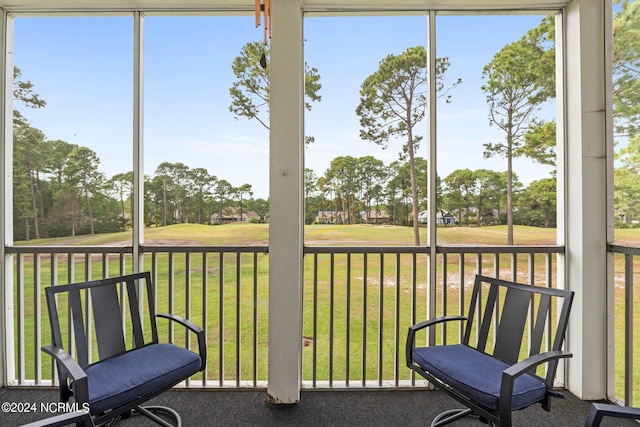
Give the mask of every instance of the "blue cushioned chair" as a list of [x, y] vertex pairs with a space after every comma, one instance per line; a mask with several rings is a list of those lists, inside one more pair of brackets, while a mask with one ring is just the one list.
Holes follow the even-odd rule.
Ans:
[[[113, 422], [137, 412], [162, 425], [170, 426], [165, 419], [155, 414], [161, 412], [169, 415], [177, 426], [181, 425], [180, 416], [170, 408], [140, 405], [204, 369], [206, 360], [206, 343], [204, 330], [184, 318], [171, 314], [156, 314], [154, 304], [154, 290], [149, 272], [135, 274], [81, 283], [49, 287], [45, 289], [52, 334], [53, 344], [43, 347], [43, 351], [52, 356], [56, 362], [60, 385], [60, 399], [67, 403], [72, 396], [81, 409], [87, 405], [96, 425]], [[195, 334], [198, 344], [197, 353], [177, 344], [159, 342], [157, 318], [167, 318], [171, 329], [174, 322]], [[182, 335], [185, 343], [189, 343], [188, 337]]]
[[[562, 349], [562, 345], [574, 292], [537, 286], [525, 285], [478, 275], [475, 280], [467, 317], [461, 316], [443, 316], [414, 325], [409, 328], [406, 346], [407, 366], [466, 407], [442, 412], [432, 422], [432, 427], [444, 425], [471, 414], [476, 414], [483, 421], [497, 426], [511, 427], [511, 412], [522, 409], [540, 402], [545, 410], [550, 410], [550, 397], [560, 395], [552, 389], [558, 360], [572, 355]], [[461, 343], [416, 347], [418, 331], [429, 330], [434, 335], [425, 339], [425, 343], [434, 338], [438, 325], [444, 329], [449, 322], [463, 322], [460, 326]], [[535, 372], [539, 365], [546, 365], [546, 373], [540, 376]]]

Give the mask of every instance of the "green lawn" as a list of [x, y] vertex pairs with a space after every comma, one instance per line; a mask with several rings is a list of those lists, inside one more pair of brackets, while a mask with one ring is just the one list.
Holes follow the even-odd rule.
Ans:
[[[363, 276], [365, 261], [363, 255], [353, 255], [348, 266], [346, 254], [327, 255], [305, 256], [304, 309], [304, 335], [316, 339], [303, 350], [304, 381], [315, 378], [319, 381], [348, 379], [353, 383], [368, 380], [408, 379], [408, 370], [394, 366], [396, 356], [402, 361], [404, 332], [414, 317], [420, 320], [426, 316], [426, 256], [418, 259], [417, 268], [413, 271], [411, 255], [370, 255], [366, 262], [368, 278]], [[171, 258], [166, 254], [157, 254], [156, 263], [158, 311], [169, 311], [188, 316], [197, 323], [205, 324], [203, 307], [206, 303], [209, 350], [207, 378], [211, 380], [236, 380], [238, 370], [242, 379], [250, 379], [255, 368], [258, 381], [265, 380], [267, 372], [268, 278], [268, 255], [256, 255], [257, 283], [253, 282], [253, 254], [243, 254], [239, 261], [233, 253], [222, 258], [217, 254], [187, 256], [179, 253]], [[214, 226], [183, 224], [145, 229], [145, 245], [185, 245], [226, 246], [268, 245], [268, 224], [233, 224]], [[305, 227], [305, 245], [358, 246], [413, 245], [413, 233], [410, 227], [360, 225], [343, 226], [329, 225], [314, 225]], [[44, 255], [38, 264], [39, 282], [34, 278], [34, 263], [25, 257], [24, 276], [24, 330], [25, 378], [32, 378], [35, 371], [37, 349], [31, 337], [35, 334], [33, 294], [48, 284], [51, 273], [51, 259]], [[506, 226], [487, 227], [438, 227], [438, 243], [458, 245], [505, 245]], [[442, 264], [438, 272], [437, 299], [439, 313], [456, 314], [465, 303], [454, 280], [459, 274], [461, 265], [457, 256], [449, 255], [446, 265], [449, 289], [441, 290]], [[73, 237], [24, 242], [20, 245], [91, 246], [130, 246], [130, 233], [115, 233], [106, 235]], [[556, 230], [517, 226], [514, 235], [518, 245], [542, 245], [555, 243]], [[88, 267], [94, 278], [103, 275], [101, 262], [93, 261], [89, 268], [84, 257], [73, 262], [76, 280], [81, 280]], [[628, 244], [640, 243], [640, 229], [617, 230], [616, 236]], [[58, 283], [65, 283], [70, 263], [62, 260], [58, 266]], [[475, 256], [465, 259], [465, 278], [475, 273]], [[623, 336], [620, 311], [623, 304], [616, 304], [616, 336]], [[43, 311], [41, 327], [43, 344], [49, 341], [46, 315]], [[511, 258], [506, 255], [499, 260], [500, 270], [509, 274]], [[118, 275], [119, 263], [115, 254], [109, 266], [109, 276]], [[495, 260], [491, 257], [482, 258], [482, 268], [493, 272]], [[518, 256], [518, 270], [524, 273], [529, 266], [526, 256]], [[43, 378], [49, 377], [51, 371], [49, 359], [43, 356]], [[253, 333], [258, 338], [257, 355], [253, 354]], [[151, 269], [151, 254], [145, 256], [145, 269]], [[616, 274], [621, 271], [622, 259], [615, 258]], [[536, 258], [536, 268], [544, 271], [544, 261]], [[622, 359], [618, 357], [616, 373], [622, 372]], [[453, 338], [458, 333], [454, 327], [446, 332]], [[417, 286], [412, 288], [412, 273], [418, 278]], [[130, 271], [131, 261], [128, 255], [127, 264], [125, 271]], [[426, 242], [426, 230], [422, 229], [421, 238]], [[207, 271], [205, 287], [202, 271]], [[41, 297], [40, 304], [45, 311], [45, 303]], [[418, 303], [412, 313], [413, 300]], [[236, 277], [242, 278], [238, 287]], [[186, 282], [190, 284], [188, 297]], [[219, 316], [221, 306], [225, 312]], [[162, 333], [167, 336], [165, 325]]]
[[[268, 245], [268, 224], [235, 223], [215, 226], [192, 224], [180, 224], [163, 227], [144, 228], [144, 244], [203, 245]], [[309, 245], [340, 245], [373, 246], [413, 245], [413, 232], [412, 227], [364, 225], [307, 225], [305, 229], [305, 243]], [[438, 227], [437, 232], [439, 244], [487, 244], [502, 245], [506, 244], [506, 226], [490, 226], [486, 227]], [[96, 235], [92, 236], [88, 235], [60, 238], [42, 239], [16, 242], [16, 246], [55, 246], [131, 245], [131, 232], [121, 232]], [[521, 226], [516, 226], [514, 232], [516, 245], [551, 244], [555, 242], [556, 230]], [[640, 229], [620, 230], [625, 239], [636, 239], [640, 242]], [[420, 234], [422, 244], [426, 244], [427, 228], [422, 228]]]

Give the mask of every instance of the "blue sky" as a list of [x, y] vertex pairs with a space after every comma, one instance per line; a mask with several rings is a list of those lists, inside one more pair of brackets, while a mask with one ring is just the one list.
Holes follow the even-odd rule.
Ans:
[[[263, 30], [254, 28], [252, 17], [169, 17], [147, 16], [145, 20], [145, 173], [152, 175], [160, 162], [182, 162], [191, 168], [204, 167], [212, 174], [237, 186], [247, 183], [253, 184], [255, 197], [268, 197], [268, 131], [257, 122], [244, 119], [236, 120], [228, 110], [230, 102], [228, 90], [234, 79], [230, 65], [246, 42], [261, 40]], [[23, 71], [23, 79], [31, 81], [48, 106], [40, 110], [22, 110], [26, 117], [50, 139], [58, 139], [92, 148], [101, 160], [100, 168], [108, 177], [132, 169], [132, 17], [17, 17], [15, 23], [14, 63]], [[380, 59], [389, 54], [399, 54], [408, 47], [426, 43], [427, 21], [425, 16], [390, 17], [310, 17], [305, 19], [305, 60], [321, 74], [321, 99], [305, 117], [306, 132], [315, 137], [315, 143], [305, 150], [305, 164], [319, 176], [328, 168], [330, 160], [341, 155], [363, 156], [372, 155], [388, 163], [398, 158], [402, 141], [391, 141], [386, 150], [370, 142], [360, 140], [358, 118], [355, 113], [362, 81], [377, 69]], [[448, 56], [452, 64], [446, 75], [450, 82], [462, 77], [463, 83], [452, 92], [453, 103], [438, 105], [438, 174], [443, 177], [457, 168], [506, 170], [506, 160], [482, 158], [482, 143], [502, 141], [502, 134], [489, 126], [487, 104], [482, 90], [481, 69], [502, 46], [521, 37], [527, 30], [539, 24], [542, 16], [439, 16], [437, 20], [437, 56]], [[524, 183], [549, 176], [549, 169], [521, 159], [514, 168]], [[552, 118], [554, 106], [550, 105], [540, 115]], [[419, 154], [427, 158], [427, 147], [424, 143]], [[427, 125], [425, 121], [420, 132], [427, 135]]]

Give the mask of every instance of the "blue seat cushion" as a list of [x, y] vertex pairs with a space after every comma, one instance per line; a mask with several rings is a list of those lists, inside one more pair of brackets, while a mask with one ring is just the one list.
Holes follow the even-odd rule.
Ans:
[[98, 414], [110, 409], [119, 407], [143, 396], [167, 389], [192, 375], [200, 370], [201, 364], [200, 356], [193, 352], [169, 343], [162, 343], [148, 345], [95, 363], [86, 367], [85, 371], [87, 375], [90, 409], [91, 414]]
[[[462, 394], [492, 410], [497, 410], [503, 371], [512, 366], [500, 360], [466, 345], [449, 345], [415, 348], [412, 352], [413, 359], [421, 368]], [[543, 382], [530, 374], [524, 374], [515, 380], [512, 401], [512, 410], [522, 409], [542, 400], [546, 395], [546, 388]]]

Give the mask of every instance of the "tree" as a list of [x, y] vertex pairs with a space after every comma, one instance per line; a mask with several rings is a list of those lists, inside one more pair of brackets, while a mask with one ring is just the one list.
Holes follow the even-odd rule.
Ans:
[[108, 186], [112, 189], [113, 193], [115, 194], [119, 201], [121, 209], [120, 216], [125, 219], [126, 213], [125, 200], [129, 199], [133, 202], [132, 198], [133, 182], [133, 171], [128, 171], [130, 172], [116, 174], [107, 182]]
[[187, 199], [188, 191], [187, 191], [189, 176], [189, 167], [180, 162], [175, 163], [163, 162], [156, 168], [156, 174], [162, 179], [162, 225], [164, 226], [174, 222], [186, 222], [187, 218]]
[[629, 143], [618, 152], [618, 159], [622, 166], [614, 169], [614, 177], [615, 191], [614, 196], [615, 206], [615, 210], [619, 218], [626, 224], [630, 224], [631, 220], [640, 216], [640, 204], [637, 200], [640, 189], [640, 134], [637, 134], [630, 138]]
[[555, 225], [557, 199], [556, 182], [555, 178], [546, 178], [532, 182], [519, 199], [519, 204], [520, 210], [522, 217], [520, 221], [526, 225], [541, 226], [547, 228]]
[[263, 222], [265, 221], [269, 211], [269, 206], [268, 201], [261, 198], [256, 199], [249, 199], [247, 202], [247, 207], [254, 212], [260, 216], [260, 221]]
[[555, 167], [556, 165], [556, 124], [555, 120], [536, 123], [529, 127], [524, 136], [524, 144], [522, 148], [522, 154], [532, 159], [538, 163]]
[[[500, 212], [500, 204], [501, 198], [506, 189], [506, 174], [486, 169], [480, 169], [475, 171], [476, 187], [476, 203], [478, 211], [478, 215], [477, 222], [478, 226], [486, 225], [487, 218], [493, 218], [493, 224], [499, 220]], [[494, 216], [494, 211], [498, 214]]]
[[[237, 119], [244, 117], [257, 120], [264, 127], [269, 130], [269, 102], [270, 98], [269, 75], [269, 47], [260, 42], [249, 42], [243, 46], [239, 56], [234, 59], [232, 65], [232, 70], [236, 78], [229, 90], [232, 100], [229, 109]], [[316, 102], [321, 100], [319, 93], [321, 87], [318, 69], [310, 67], [305, 61], [305, 110], [311, 110], [311, 102]], [[264, 54], [267, 60], [267, 66], [263, 68], [260, 64], [260, 58]], [[306, 136], [304, 142], [309, 143], [313, 141], [312, 137]]]
[[[427, 51], [422, 45], [406, 49], [401, 55], [390, 54], [381, 61], [378, 69], [363, 81], [360, 92], [360, 102], [355, 111], [360, 118], [360, 138], [373, 142], [386, 148], [391, 137], [405, 138], [406, 142], [404, 146], [409, 157], [414, 238], [415, 246], [420, 244], [418, 224], [418, 192], [415, 167], [415, 153], [421, 137], [414, 134], [414, 128], [424, 117], [428, 100], [427, 91]], [[437, 58], [435, 71], [438, 93], [444, 89], [443, 77], [450, 64], [447, 58]], [[453, 86], [461, 83], [460, 78]]]
[[555, 55], [552, 49], [547, 48], [545, 42], [548, 38], [549, 29], [553, 22], [552, 18], [545, 18], [542, 25], [530, 31], [521, 39], [502, 48], [483, 69], [483, 78], [487, 81], [481, 88], [486, 94], [490, 109], [489, 114], [489, 123], [497, 127], [505, 133], [505, 139], [501, 142], [484, 144], [485, 149], [484, 154], [485, 158], [499, 155], [507, 160], [507, 245], [513, 245], [513, 159], [527, 153], [523, 148], [525, 141], [524, 135], [535, 119], [534, 114], [542, 104], [555, 94]]
[[356, 223], [356, 210], [355, 205], [356, 199], [358, 179], [358, 163], [357, 159], [351, 156], [340, 156], [333, 159], [328, 170], [325, 174], [326, 178], [334, 183], [336, 194], [336, 199], [339, 199], [341, 203], [341, 211], [343, 211], [342, 220], [343, 223], [352, 224]]
[[312, 194], [317, 187], [317, 183], [318, 179], [313, 170], [309, 168], [304, 168], [304, 189], [305, 223], [308, 224], [312, 223], [314, 216], [315, 206], [311, 206], [311, 198]]
[[[42, 153], [45, 142], [45, 136], [41, 130], [34, 128], [24, 122], [14, 126], [14, 139], [15, 143], [14, 160], [14, 177], [16, 180], [16, 190], [20, 187], [20, 183], [25, 183], [21, 186], [25, 191], [15, 191], [14, 200], [22, 199], [23, 209], [23, 214], [25, 222], [25, 239], [30, 240], [30, 224], [29, 220], [33, 218], [33, 227], [36, 240], [40, 238], [38, 198], [38, 173], [42, 168]], [[25, 197], [20, 197], [22, 193]]]
[[[40, 98], [39, 94], [34, 91], [34, 85], [29, 81], [21, 81], [22, 74], [21, 71], [18, 67], [14, 66], [13, 91], [13, 97], [24, 105], [30, 108], [41, 108], [45, 106], [46, 102]], [[26, 124], [28, 122], [21, 113], [15, 108], [13, 111], [13, 117], [14, 125]]]
[[195, 222], [199, 224], [203, 224], [205, 220], [205, 213], [207, 205], [206, 201], [211, 197], [212, 189], [217, 181], [217, 177], [210, 175], [207, 169], [203, 168], [194, 168], [187, 171], [186, 190], [191, 203], [190, 204], [192, 213], [190, 217], [193, 217], [193, 211], [195, 211]]
[[230, 197], [233, 193], [233, 187], [228, 181], [223, 179], [218, 181], [214, 191], [215, 198], [219, 201], [219, 215], [221, 219], [224, 215], [224, 211], [227, 207]]
[[613, 54], [614, 116], [616, 120], [616, 131], [622, 135], [632, 136], [640, 132], [640, 30], [640, 2], [627, 0], [614, 0], [617, 12], [614, 17], [613, 26]]
[[243, 217], [244, 201], [244, 196], [247, 195], [250, 197], [253, 195], [252, 185], [247, 183], [235, 188], [233, 192], [238, 199], [239, 215], [239, 219], [241, 222]]
[[476, 176], [474, 172], [469, 169], [459, 169], [452, 172], [444, 178], [443, 182], [447, 189], [446, 198], [448, 201], [447, 205], [451, 208], [457, 208], [458, 212], [458, 224], [462, 226], [462, 215], [464, 210], [465, 220], [469, 224], [469, 213], [473, 202], [476, 189]]
[[90, 230], [90, 234], [95, 234], [93, 212], [91, 202], [91, 196], [100, 192], [104, 181], [104, 175], [97, 169], [100, 161], [95, 152], [86, 147], [75, 147], [69, 156], [68, 162], [64, 170], [68, 183], [73, 187], [77, 188], [84, 197], [86, 204]]
[[365, 156], [357, 159], [357, 173], [359, 177], [361, 194], [360, 198], [364, 203], [366, 224], [370, 222], [370, 215], [373, 201], [380, 199], [383, 189], [383, 185], [387, 178], [388, 174], [385, 166], [382, 161], [371, 156]]
[[391, 162], [389, 166], [389, 171], [390, 177], [385, 188], [388, 199], [388, 204], [393, 224], [408, 224], [408, 219], [409, 213], [406, 209], [407, 204], [407, 200], [410, 196], [411, 190], [411, 182], [408, 164], [400, 160]]

